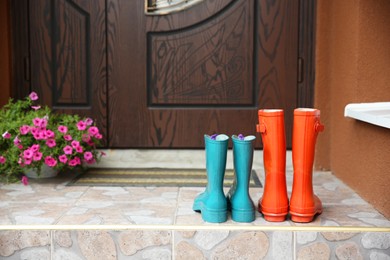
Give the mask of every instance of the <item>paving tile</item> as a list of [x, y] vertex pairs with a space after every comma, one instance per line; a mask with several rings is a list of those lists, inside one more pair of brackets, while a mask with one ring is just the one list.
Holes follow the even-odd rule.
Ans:
[[120, 231], [90, 230], [86, 230], [76, 231], [53, 231], [53, 238], [54, 244], [53, 255], [53, 259], [120, 259], [172, 259], [171, 231], [150, 231], [142, 230]]

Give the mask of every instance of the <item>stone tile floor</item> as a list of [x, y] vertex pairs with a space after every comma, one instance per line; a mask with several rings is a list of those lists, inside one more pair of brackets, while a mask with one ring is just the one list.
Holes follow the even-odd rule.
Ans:
[[[192, 211], [193, 198], [205, 188], [185, 187], [100, 187], [67, 186], [68, 182], [74, 177], [74, 173], [63, 173], [52, 179], [30, 180], [29, 187], [20, 184], [0, 185], [0, 258], [15, 259], [35, 259], [42, 254], [44, 259], [125, 259], [130, 256], [141, 259], [190, 259], [187, 257], [234, 259], [235, 254], [248, 259], [288, 259], [312, 257], [326, 259], [335, 257], [352, 256], [363, 259], [390, 259], [390, 221], [329, 172], [315, 172], [313, 179], [314, 190], [323, 202], [323, 213], [310, 224], [298, 224], [288, 220], [280, 223], [269, 223], [257, 212], [255, 222], [242, 224], [234, 222], [229, 218], [226, 223], [218, 224], [204, 223], [200, 214]], [[106, 150], [107, 155], [98, 167], [127, 167], [204, 168], [204, 151], [198, 150]], [[264, 176], [261, 151], [255, 151], [254, 168], [263, 184]], [[291, 194], [292, 174], [291, 152], [287, 152], [287, 191]], [[255, 204], [262, 195], [263, 188], [251, 188], [250, 193]], [[233, 168], [231, 151], [229, 151], [227, 168]], [[97, 255], [88, 249], [95, 248], [105, 251]], [[260, 248], [255, 254], [252, 250], [245, 250], [248, 246]], [[342, 246], [338, 246], [339, 241], [343, 241]], [[87, 245], [85, 241], [94, 241]], [[97, 237], [103, 241], [96, 241]]]

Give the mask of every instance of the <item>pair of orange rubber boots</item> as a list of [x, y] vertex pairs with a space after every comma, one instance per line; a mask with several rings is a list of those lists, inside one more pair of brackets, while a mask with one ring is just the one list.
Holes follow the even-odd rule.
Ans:
[[258, 111], [259, 123], [256, 131], [261, 133], [263, 144], [263, 151], [265, 175], [264, 193], [262, 197], [259, 201], [258, 209], [264, 216], [267, 221], [276, 222], [284, 221], [289, 212], [292, 221], [305, 223], [313, 221], [314, 216], [322, 212], [322, 204], [320, 200], [313, 192], [312, 175], [315, 145], [318, 133], [324, 130], [324, 126], [320, 122], [320, 111], [316, 109], [306, 108], [299, 108], [294, 110], [293, 134], [292, 139], [292, 152], [294, 173], [293, 178], [293, 184], [291, 197], [289, 202], [287, 193], [285, 167], [286, 163], [286, 149], [284, 115], [284, 111], [280, 109], [263, 109]]

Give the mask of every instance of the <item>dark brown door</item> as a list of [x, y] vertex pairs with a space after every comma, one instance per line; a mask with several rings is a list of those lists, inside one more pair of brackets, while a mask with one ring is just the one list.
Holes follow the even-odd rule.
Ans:
[[255, 134], [258, 108], [283, 108], [286, 112], [288, 142], [290, 143], [292, 117], [292, 113], [297, 101], [298, 1], [269, 1], [235, 0], [204, 1], [185, 10], [163, 15], [146, 15], [144, 0], [128, 1], [110, 0], [108, 14], [109, 68], [109, 146], [117, 147], [202, 147], [204, 133]]
[[[13, 28], [21, 28], [27, 22], [29, 30], [28, 44], [18, 43], [14, 33], [14, 56], [18, 62], [14, 67], [14, 72], [23, 71], [29, 88], [14, 86], [19, 96], [32, 90], [36, 90], [45, 103], [61, 111], [89, 116], [96, 120], [105, 137], [105, 145], [114, 148], [203, 148], [203, 134], [222, 133], [229, 134], [255, 134], [258, 108], [281, 108], [285, 110], [287, 144], [291, 147], [292, 112], [296, 106], [310, 104], [311, 96], [310, 87], [297, 82], [303, 78], [298, 71], [298, 59], [298, 53], [306, 53], [300, 42], [311, 46], [312, 42], [299, 35], [300, 30], [299, 25], [299, 9], [304, 5], [297, 0], [222, 0], [204, 1], [178, 11], [161, 15], [145, 12], [145, 0], [33, 0], [14, 0], [11, 7], [16, 14], [25, 8], [28, 21], [22, 16], [14, 15]], [[27, 47], [29, 52], [26, 58], [23, 52]], [[258, 137], [257, 146], [262, 145]]]

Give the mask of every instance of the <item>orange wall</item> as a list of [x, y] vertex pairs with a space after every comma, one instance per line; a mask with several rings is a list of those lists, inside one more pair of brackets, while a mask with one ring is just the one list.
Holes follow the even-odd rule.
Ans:
[[10, 67], [10, 55], [9, 26], [8, 5], [8, 1], [0, 1], [0, 60], [0, 108], [7, 102], [10, 95], [11, 78]]
[[386, 0], [367, 1], [363, 0], [318, 0], [317, 5], [316, 85], [315, 104], [321, 111], [323, 123], [328, 127], [325, 134], [319, 138], [317, 145], [316, 167], [330, 170], [386, 216], [390, 218], [390, 129], [383, 128], [349, 118], [343, 116], [345, 106], [349, 103], [390, 101], [390, 1]]

